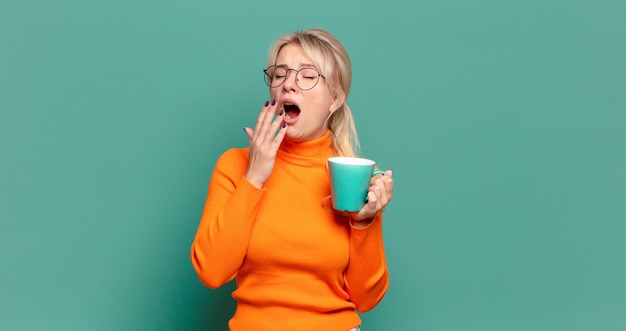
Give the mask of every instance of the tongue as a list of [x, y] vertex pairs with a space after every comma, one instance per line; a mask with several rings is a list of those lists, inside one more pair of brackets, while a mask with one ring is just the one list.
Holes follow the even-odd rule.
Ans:
[[290, 108], [291, 109], [286, 109], [286, 116], [292, 118], [294, 118], [298, 116], [300, 112], [298, 109]]

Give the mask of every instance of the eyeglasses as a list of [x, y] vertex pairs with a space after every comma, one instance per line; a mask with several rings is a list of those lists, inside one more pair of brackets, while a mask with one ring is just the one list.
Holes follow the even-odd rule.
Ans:
[[279, 66], [273, 65], [263, 70], [265, 74], [264, 78], [267, 85], [273, 88], [280, 86], [285, 82], [290, 71], [296, 71], [295, 81], [297, 86], [302, 90], [309, 90], [315, 87], [319, 81], [320, 76], [325, 79], [327, 78], [321, 74], [314, 68], [304, 68], [297, 70], [288, 68], [285, 66]]

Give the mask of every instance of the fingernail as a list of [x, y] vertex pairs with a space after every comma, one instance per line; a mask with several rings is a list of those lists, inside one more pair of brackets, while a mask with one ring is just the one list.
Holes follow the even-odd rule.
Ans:
[[285, 121], [282, 126], [284, 127], [282, 128], [286, 128], [287, 127], [287, 123]]
[[270, 102], [268, 101], [266, 101], [265, 106], [266, 108], [268, 106]]
[[276, 104], [276, 100], [274, 98], [271, 103], [272, 107], [273, 106]]
[[279, 112], [279, 116], [282, 116], [284, 114], [284, 110], [281, 109], [280, 114]]

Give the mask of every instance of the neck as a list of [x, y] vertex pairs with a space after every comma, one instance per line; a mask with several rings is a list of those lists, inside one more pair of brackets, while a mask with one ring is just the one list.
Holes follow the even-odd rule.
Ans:
[[307, 141], [297, 141], [286, 136], [280, 147], [280, 151], [286, 154], [301, 157], [328, 157], [333, 154], [332, 145], [332, 141], [330, 137], [330, 132], [328, 129], [321, 137]]

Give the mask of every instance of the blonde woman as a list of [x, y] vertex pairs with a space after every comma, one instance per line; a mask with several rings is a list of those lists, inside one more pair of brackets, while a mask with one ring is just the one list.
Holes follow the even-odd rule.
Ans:
[[368, 192], [368, 201], [360, 211], [347, 215], [337, 214], [322, 203], [331, 193], [326, 161], [331, 156], [357, 156], [358, 140], [352, 114], [345, 102], [351, 86], [351, 64], [346, 50], [334, 36], [322, 29], [311, 29], [283, 36], [276, 41], [269, 55], [268, 66], [264, 71], [266, 84], [270, 87], [270, 100], [262, 108], [254, 128], [243, 128], [249, 138], [249, 147], [229, 149], [219, 158], [212, 175], [204, 209], [191, 251], [191, 261], [202, 283], [211, 288], [217, 288], [236, 278], [237, 287], [232, 295], [237, 301], [237, 308], [229, 324], [230, 330], [335, 330], [339, 331], [358, 330], [361, 322], [357, 312], [365, 312], [375, 307], [386, 293], [389, 283], [382, 234], [382, 212], [393, 196], [393, 172], [387, 169], [386, 176], [373, 179]]

